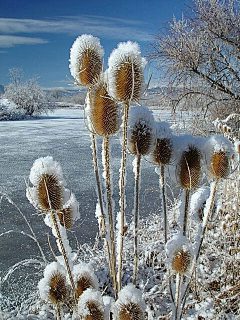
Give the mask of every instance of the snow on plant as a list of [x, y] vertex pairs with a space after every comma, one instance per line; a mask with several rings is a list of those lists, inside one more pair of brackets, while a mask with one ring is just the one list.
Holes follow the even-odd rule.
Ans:
[[94, 319], [103, 320], [108, 319], [108, 315], [106, 314], [106, 310], [101, 293], [93, 289], [89, 288], [79, 297], [78, 305], [78, 309], [77, 314], [80, 318], [80, 319], [85, 320], [91, 319], [96, 320]]

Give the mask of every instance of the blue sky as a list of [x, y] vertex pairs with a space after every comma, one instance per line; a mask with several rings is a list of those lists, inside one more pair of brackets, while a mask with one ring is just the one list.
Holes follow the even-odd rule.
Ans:
[[13, 68], [23, 68], [25, 79], [37, 76], [41, 86], [49, 88], [67, 87], [71, 88], [72, 80], [69, 70], [69, 55], [70, 49], [76, 37], [84, 33], [91, 34], [99, 38], [105, 51], [105, 65], [111, 52], [119, 42], [128, 40], [137, 41], [140, 45], [144, 55], [147, 50], [148, 46], [159, 29], [175, 15], [179, 19], [184, 9], [186, 0], [97, 0], [0, 0], [0, 84], [5, 85], [9, 83], [8, 69]]

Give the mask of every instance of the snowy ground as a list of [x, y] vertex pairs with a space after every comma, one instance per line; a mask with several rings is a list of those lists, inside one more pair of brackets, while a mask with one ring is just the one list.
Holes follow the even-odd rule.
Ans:
[[[0, 167], [1, 177], [0, 185], [3, 191], [7, 193], [18, 206], [30, 222], [42, 246], [49, 252], [46, 234], [50, 232], [43, 222], [41, 217], [29, 203], [25, 195], [25, 178], [27, 181], [33, 161], [39, 157], [50, 155], [61, 164], [69, 188], [71, 188], [80, 204], [81, 220], [73, 227], [74, 234], [80, 243], [93, 242], [98, 229], [96, 220], [94, 216], [96, 200], [95, 185], [95, 179], [92, 164], [89, 133], [85, 127], [82, 110], [70, 109], [57, 109], [55, 112], [37, 119], [16, 121], [1, 121], [0, 126], [1, 156], [1, 163]], [[5, 200], [2, 200], [0, 208], [0, 234], [9, 232], [1, 236], [0, 258], [0, 270], [3, 271], [15, 263], [23, 259], [33, 257], [39, 253], [37, 247], [33, 241], [20, 232], [30, 233], [23, 219], [14, 207]], [[159, 197], [157, 176], [152, 166], [143, 160], [142, 173], [142, 186], [141, 199], [142, 217], [159, 210]], [[117, 181], [120, 161], [120, 145], [119, 138], [115, 137], [112, 141], [113, 169], [116, 189], [118, 185]], [[127, 213], [129, 217], [132, 209], [133, 177], [131, 165], [133, 157], [128, 156], [127, 197], [128, 206]], [[157, 118], [160, 114], [162, 120], [170, 119], [173, 123], [170, 112], [153, 112]], [[102, 143], [99, 139], [99, 151]], [[114, 194], [119, 194], [117, 189]]]

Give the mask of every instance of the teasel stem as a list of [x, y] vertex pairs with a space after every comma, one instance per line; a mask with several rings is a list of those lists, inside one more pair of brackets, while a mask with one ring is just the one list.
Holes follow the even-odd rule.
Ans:
[[207, 227], [208, 222], [212, 212], [214, 204], [219, 178], [216, 178], [215, 182], [214, 180], [213, 190], [211, 196], [210, 205], [207, 214], [206, 219], [204, 219], [204, 223], [202, 229], [201, 236], [199, 242], [198, 248], [197, 248], [195, 260], [192, 267], [192, 271], [185, 289], [183, 296], [183, 306], [184, 306], [187, 295], [186, 295], [187, 293], [196, 268], [197, 263], [202, 245], [204, 237]]
[[137, 274], [138, 266], [138, 227], [139, 207], [139, 186], [140, 170], [141, 158], [141, 154], [137, 154], [136, 159], [136, 164], [135, 183], [135, 204], [134, 208], [135, 208], [134, 227], [134, 273], [133, 284], [136, 285]]
[[58, 225], [55, 213], [52, 209], [51, 211], [51, 215], [54, 226], [57, 236], [60, 246], [62, 255], [64, 259], [66, 267], [70, 282], [73, 292], [73, 294], [75, 306], [76, 308], [77, 304], [76, 289], [74, 283], [71, 271], [69, 264], [68, 258], [66, 252], [62, 239], [60, 231]]
[[57, 320], [61, 320], [61, 313], [60, 309], [60, 305], [57, 301], [56, 306]]
[[165, 186], [165, 175], [164, 170], [165, 172], [165, 166], [162, 164], [160, 164], [160, 174], [161, 172], [160, 181], [160, 187], [162, 191], [162, 206], [163, 210], [164, 224], [164, 231], [165, 245], [167, 242], [167, 210], [166, 203]]
[[189, 189], [185, 189], [185, 198], [184, 213], [183, 228], [183, 236], [186, 236], [187, 226], [188, 211], [189, 205], [190, 190]]
[[[92, 132], [91, 134], [92, 148], [93, 159], [95, 175], [97, 187], [97, 193], [100, 207], [101, 213], [101, 227], [104, 229], [103, 232], [106, 233], [106, 217], [104, 211], [103, 203], [102, 192], [99, 174], [98, 161], [97, 156], [96, 141], [95, 134]], [[106, 248], [109, 267], [109, 268], [111, 279], [113, 279], [113, 275], [112, 268], [110, 252], [109, 244], [105, 236], [105, 240], [104, 240]]]
[[126, 161], [126, 157], [127, 135], [127, 124], [129, 113], [129, 103], [125, 102], [124, 106], [124, 110], [123, 131], [123, 135], [122, 156], [121, 164], [120, 183], [120, 203], [121, 217], [120, 222], [121, 220], [120, 235], [120, 247], [119, 251], [118, 282], [118, 288], [119, 292], [121, 290], [122, 274], [122, 264], [123, 252], [124, 230], [125, 206], [125, 181]]
[[181, 285], [181, 278], [182, 278], [180, 273], [177, 273], [176, 278], [176, 291], [175, 308], [175, 320], [178, 320], [179, 319], [178, 314], [179, 307], [180, 301], [180, 295], [181, 289], [180, 291]]
[[112, 277], [113, 281], [113, 285], [115, 293], [115, 298], [117, 299], [118, 288], [117, 283], [116, 262], [115, 238], [114, 229], [113, 209], [112, 204], [112, 193], [111, 184], [110, 163], [110, 153], [109, 148], [110, 144], [110, 140], [109, 136], [104, 136], [103, 139], [103, 144], [105, 163], [106, 180], [107, 200], [108, 213], [109, 225], [110, 238], [111, 256]]

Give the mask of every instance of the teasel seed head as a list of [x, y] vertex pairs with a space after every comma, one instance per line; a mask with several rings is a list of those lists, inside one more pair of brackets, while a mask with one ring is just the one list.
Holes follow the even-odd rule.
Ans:
[[139, 100], [141, 94], [143, 89], [144, 81], [144, 70], [146, 63], [145, 59], [141, 57], [141, 53], [139, 45], [135, 43], [128, 41], [129, 42], [119, 43], [118, 48], [113, 51], [110, 56], [108, 62], [109, 67], [108, 72], [108, 87], [110, 95], [114, 97], [116, 100], [127, 103], [131, 101], [135, 101]]
[[116, 320], [144, 320], [144, 317], [145, 305], [142, 299], [141, 291], [131, 284], [129, 284], [120, 291], [119, 294], [118, 300], [116, 302], [115, 306], [114, 315]]
[[94, 37], [91, 35], [84, 34], [84, 35], [78, 37], [73, 44], [70, 53], [70, 70], [72, 75], [79, 85], [88, 87], [94, 84], [98, 78], [102, 70], [102, 62], [101, 60], [104, 53], [103, 49], [98, 38]]
[[57, 213], [59, 220], [60, 224], [68, 230], [70, 230], [73, 224], [73, 217], [72, 208], [70, 207], [66, 208], [64, 208], [60, 211]]
[[160, 139], [162, 138], [157, 138], [155, 148], [153, 152], [153, 163], [157, 164], [158, 165], [162, 164], [163, 165], [167, 165], [170, 163], [172, 152], [172, 143], [170, 138], [166, 138]]
[[179, 167], [179, 180], [181, 187], [188, 190], [192, 190], [197, 188], [199, 184], [199, 182], [201, 175], [201, 153], [199, 149], [193, 145], [189, 145], [188, 149], [183, 152], [180, 160]]
[[111, 98], [108, 92], [106, 82], [101, 78], [91, 89], [89, 93], [89, 105], [90, 111], [89, 116], [93, 126], [97, 134], [101, 136], [106, 136], [115, 135], [119, 131], [120, 127], [120, 121], [119, 108], [115, 100]]
[[166, 250], [168, 258], [169, 267], [173, 270], [174, 273], [178, 273], [183, 275], [187, 273], [190, 269], [192, 264], [193, 258], [193, 253], [192, 248], [190, 242], [187, 238], [183, 236], [177, 235], [167, 242], [166, 246]]
[[106, 319], [105, 308], [101, 294], [97, 291], [93, 289], [89, 288], [79, 297], [78, 306], [78, 314], [82, 320], [104, 320]]
[[211, 175], [216, 178], [225, 178], [228, 176], [230, 168], [230, 162], [229, 164], [230, 159], [229, 158], [229, 154], [224, 151], [216, 151], [218, 152], [214, 152], [211, 159]]
[[69, 296], [69, 286], [67, 285], [66, 276], [66, 272], [62, 265], [61, 265], [57, 262], [53, 262], [46, 267], [44, 273], [44, 278], [39, 282], [38, 286], [40, 293], [41, 298], [46, 301], [54, 305], [65, 302]]
[[152, 114], [147, 107], [138, 106], [133, 108], [132, 108], [129, 115], [128, 126], [127, 145], [130, 152], [135, 155], [139, 154], [145, 156], [153, 150], [155, 141], [155, 123]]

